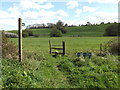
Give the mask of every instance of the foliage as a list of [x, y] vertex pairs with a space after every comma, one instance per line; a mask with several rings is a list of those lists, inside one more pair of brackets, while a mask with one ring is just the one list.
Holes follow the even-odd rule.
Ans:
[[59, 29], [63, 34], [67, 33], [67, 29], [63, 28], [65, 27], [60, 27]]
[[74, 58], [73, 60], [69, 59], [67, 60], [61, 61], [59, 65], [57, 65], [58, 69], [59, 70], [66, 76], [69, 83], [72, 87], [79, 88], [118, 88], [118, 63], [117, 65], [118, 61], [117, 60], [115, 61], [111, 59], [113, 58], [109, 59], [109, 58], [104, 59], [97, 57], [93, 56], [95, 57], [91, 59], [92, 60], [87, 59], [84, 61], [82, 61], [82, 58]]
[[[78, 35], [82, 37], [99, 37], [103, 36], [104, 32], [105, 34], [105, 29], [110, 26], [112, 25], [112, 23], [110, 24], [103, 24], [91, 26], [85, 26], [71, 27], [64, 27], [68, 32], [67, 33], [62, 35], [64, 37], [72, 37], [74, 35]], [[51, 28], [43, 28], [41, 29], [30, 29], [33, 33], [34, 34], [48, 34], [47, 37], [51, 36], [49, 35], [51, 31]], [[11, 31], [9, 32], [14, 32], [15, 33], [16, 32], [17, 34], [17, 29], [16, 31], [14, 30], [15, 31]], [[46, 37], [44, 36], [38, 36], [41, 37]]]
[[67, 31], [64, 27], [64, 23], [63, 22], [59, 20], [56, 24], [57, 29], [60, 30], [63, 34], [66, 33], [67, 33]]
[[23, 38], [24, 37], [33, 36], [33, 31], [32, 31], [29, 29], [25, 29], [22, 33]]
[[23, 31], [22, 34], [23, 37], [28, 37], [29, 36], [28, 32]]
[[16, 45], [12, 42], [5, 36], [4, 31], [2, 33], [2, 56], [3, 58], [16, 59], [18, 58], [18, 49]]
[[117, 38], [113, 39], [107, 42], [104, 47], [109, 51], [107, 52], [110, 52], [112, 54], [120, 55], [120, 41], [118, 39], [120, 38]]
[[[73, 38], [68, 37], [66, 38], [63, 37], [59, 38], [52, 38], [53, 41], [54, 39], [54, 44], [58, 44], [62, 40], [66, 41], [67, 45], [67, 53], [68, 55], [63, 57], [61, 56], [54, 58], [50, 55], [46, 53], [48, 53], [48, 45], [46, 44], [50, 38], [31, 38], [23, 39], [24, 44], [23, 45], [25, 52], [23, 52], [23, 62], [19, 63], [18, 61], [13, 60], [9, 60], [3, 59], [2, 64], [3, 74], [2, 79], [3, 77], [3, 87], [18, 88], [118, 88], [118, 72], [119, 74], [118, 65], [119, 62], [117, 57], [115, 56], [109, 56], [101, 57], [95, 56], [96, 52], [93, 55], [91, 59], [80, 57], [81, 58], [76, 57], [74, 52], [78, 51], [82, 51], [80, 52], [91, 50], [88, 48], [93, 48], [96, 50], [100, 49], [99, 48], [99, 43], [103, 43], [114, 37], [98, 37], [94, 38], [94, 37]], [[14, 40], [18, 41], [16, 39], [12, 39], [10, 40]], [[41, 52], [37, 52], [40, 51], [41, 49]], [[30, 52], [27, 51], [30, 50]], [[90, 51], [93, 52], [95, 51]]]
[[118, 25], [120, 24], [112, 24], [112, 25], [106, 28], [105, 33], [104, 35], [107, 36], [118, 36], [119, 35], [118, 32]]
[[51, 37], [62, 37], [62, 35], [61, 31], [60, 31], [55, 27], [57, 26], [53, 26], [50, 34]]
[[17, 61], [14, 60], [4, 59], [2, 61], [2, 84], [3, 86], [1, 87], [6, 88], [12, 88], [10, 89], [15, 88], [29, 88], [27, 87], [31, 88], [35, 88], [36, 87], [37, 89], [37, 86], [35, 82], [34, 81], [35, 78], [32, 72], [28, 71], [25, 70], [22, 66], [22, 64]]

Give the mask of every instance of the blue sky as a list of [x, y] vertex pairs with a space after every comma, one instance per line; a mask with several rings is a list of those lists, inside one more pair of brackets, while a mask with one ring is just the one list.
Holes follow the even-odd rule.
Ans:
[[[73, 25], [86, 24], [88, 21], [94, 24], [103, 22], [107, 23], [108, 22], [118, 22], [118, 1], [120, 0], [1, 0], [0, 5], [0, 30], [17, 30], [18, 26], [16, 25], [18, 25], [17, 21], [19, 17], [21, 17], [26, 25], [26, 26], [30, 24], [38, 24], [45, 23], [43, 24], [51, 23], [55, 23], [59, 20], [61, 20], [65, 23], [69, 24], [70, 25], [75, 24]], [[23, 28], [25, 28], [24, 26]]]

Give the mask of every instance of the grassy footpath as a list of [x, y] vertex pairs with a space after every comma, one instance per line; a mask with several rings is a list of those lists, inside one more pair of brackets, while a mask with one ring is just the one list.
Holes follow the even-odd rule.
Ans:
[[[90, 59], [92, 60], [80, 58], [76, 58], [76, 56], [68, 57], [62, 57], [58, 56], [57, 58], [54, 58], [49, 55], [47, 56], [45, 56], [44, 59], [36, 58], [38, 59], [24, 59], [22, 63], [19, 63], [19, 62], [15, 60], [11, 60], [5, 59], [2, 61], [2, 74], [3, 84], [3, 88], [46, 88], [118, 88], [118, 62], [117, 57], [113, 56], [108, 56], [103, 58], [94, 56]], [[40, 54], [41, 53], [37, 54], [40, 55]]]

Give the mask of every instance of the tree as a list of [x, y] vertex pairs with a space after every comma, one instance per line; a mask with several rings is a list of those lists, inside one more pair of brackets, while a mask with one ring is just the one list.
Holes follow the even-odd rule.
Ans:
[[104, 35], [107, 36], [118, 36], [119, 35], [118, 26], [120, 24], [112, 24], [112, 25], [106, 28], [105, 33]]
[[87, 26], [91, 25], [91, 23], [89, 22], [87, 22]]
[[23, 37], [33, 36], [33, 32], [29, 29], [25, 29], [22, 34]]
[[57, 29], [60, 30], [63, 34], [66, 33], [67, 33], [67, 31], [64, 27], [64, 23], [63, 22], [59, 20], [56, 24]]
[[104, 24], [104, 22], [101, 22], [101, 24]]
[[64, 26], [64, 24], [60, 19], [56, 24], [57, 29], [61, 29], [59, 28]]
[[68, 27], [68, 24], [65, 24], [65, 27]]
[[55, 25], [52, 27], [52, 29], [50, 35], [52, 37], [62, 37], [62, 32], [60, 30], [59, 31]]

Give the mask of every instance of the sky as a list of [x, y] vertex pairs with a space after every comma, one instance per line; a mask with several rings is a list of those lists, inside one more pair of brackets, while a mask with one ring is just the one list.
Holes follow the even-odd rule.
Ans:
[[0, 30], [17, 30], [18, 28], [18, 18], [22, 18], [22, 22], [26, 24], [25, 25], [23, 28], [24, 29], [27, 25], [34, 24], [40, 24], [45, 23], [43, 24], [51, 23], [55, 23], [59, 20], [63, 21], [65, 24], [72, 25], [72, 24], [77, 25], [85, 24], [89, 21], [90, 23], [95, 24], [103, 22], [107, 23], [108, 22], [118, 22], [118, 4], [119, 0], [0, 0]]

